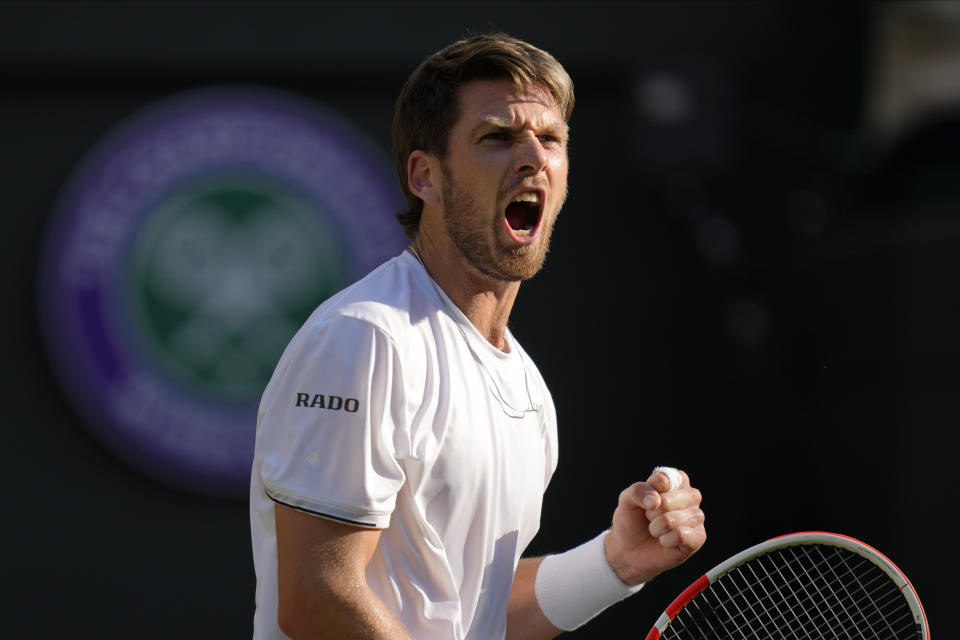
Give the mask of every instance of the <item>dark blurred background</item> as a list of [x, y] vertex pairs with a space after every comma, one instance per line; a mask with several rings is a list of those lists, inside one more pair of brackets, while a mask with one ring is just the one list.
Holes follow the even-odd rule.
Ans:
[[570, 193], [545, 270], [522, 288], [511, 326], [550, 383], [560, 417], [561, 464], [545, 499], [542, 527], [530, 553], [568, 549], [607, 526], [620, 489], [661, 463], [687, 468], [704, 493], [710, 539], [700, 554], [569, 637], [582, 638], [643, 637], [660, 612], [686, 584], [735, 551], [776, 535], [808, 529], [842, 532], [881, 549], [913, 579], [938, 638], [958, 630], [948, 611], [955, 560], [957, 492], [950, 471], [957, 422], [960, 342], [960, 7], [954, 3], [497, 2], [269, 3], [242, 2], [0, 3], [0, 177], [3, 199], [4, 390], [10, 439], [3, 637], [244, 638], [251, 634], [254, 583], [245, 500], [207, 497], [159, 483], [119, 459], [90, 432], [52, 370], [38, 325], [36, 272], [44, 230], [67, 178], [88, 151], [120, 122], [156, 101], [187, 90], [221, 84], [255, 84], [305, 95], [344, 115], [388, 153], [393, 100], [405, 78], [423, 57], [466, 33], [504, 29], [551, 52], [568, 68], [576, 84]]

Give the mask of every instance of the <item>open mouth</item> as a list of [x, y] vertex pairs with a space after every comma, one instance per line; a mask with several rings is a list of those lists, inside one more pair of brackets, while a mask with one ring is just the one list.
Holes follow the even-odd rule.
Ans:
[[536, 192], [524, 192], [517, 195], [507, 206], [505, 210], [505, 218], [508, 225], [515, 235], [519, 237], [530, 236], [536, 229], [540, 220], [542, 209], [540, 194]]

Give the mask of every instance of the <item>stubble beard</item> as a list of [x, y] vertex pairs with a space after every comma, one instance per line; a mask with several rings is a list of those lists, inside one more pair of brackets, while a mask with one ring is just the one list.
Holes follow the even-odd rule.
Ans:
[[489, 216], [470, 195], [460, 188], [451, 174], [444, 169], [444, 181], [442, 190], [444, 201], [443, 217], [448, 233], [461, 257], [471, 267], [482, 274], [497, 281], [512, 282], [529, 280], [543, 267], [548, 251], [554, 220], [543, 219], [539, 231], [539, 241], [531, 245], [516, 247], [503, 247], [497, 240], [499, 236], [498, 226], [503, 223], [502, 214]]

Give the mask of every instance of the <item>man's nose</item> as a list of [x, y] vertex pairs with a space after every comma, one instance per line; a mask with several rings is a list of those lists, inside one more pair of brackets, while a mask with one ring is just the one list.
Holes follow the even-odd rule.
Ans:
[[547, 166], [548, 160], [547, 153], [538, 137], [531, 135], [525, 137], [517, 142], [517, 150], [515, 164], [515, 169], [518, 173], [529, 174], [536, 174], [540, 172]]

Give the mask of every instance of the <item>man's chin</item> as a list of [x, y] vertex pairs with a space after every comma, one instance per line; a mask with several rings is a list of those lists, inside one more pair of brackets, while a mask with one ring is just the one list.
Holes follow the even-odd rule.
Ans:
[[494, 279], [505, 282], [519, 282], [529, 280], [541, 270], [544, 264], [547, 252], [537, 247], [528, 246], [514, 249], [496, 256], [485, 268], [479, 269], [486, 275]]

